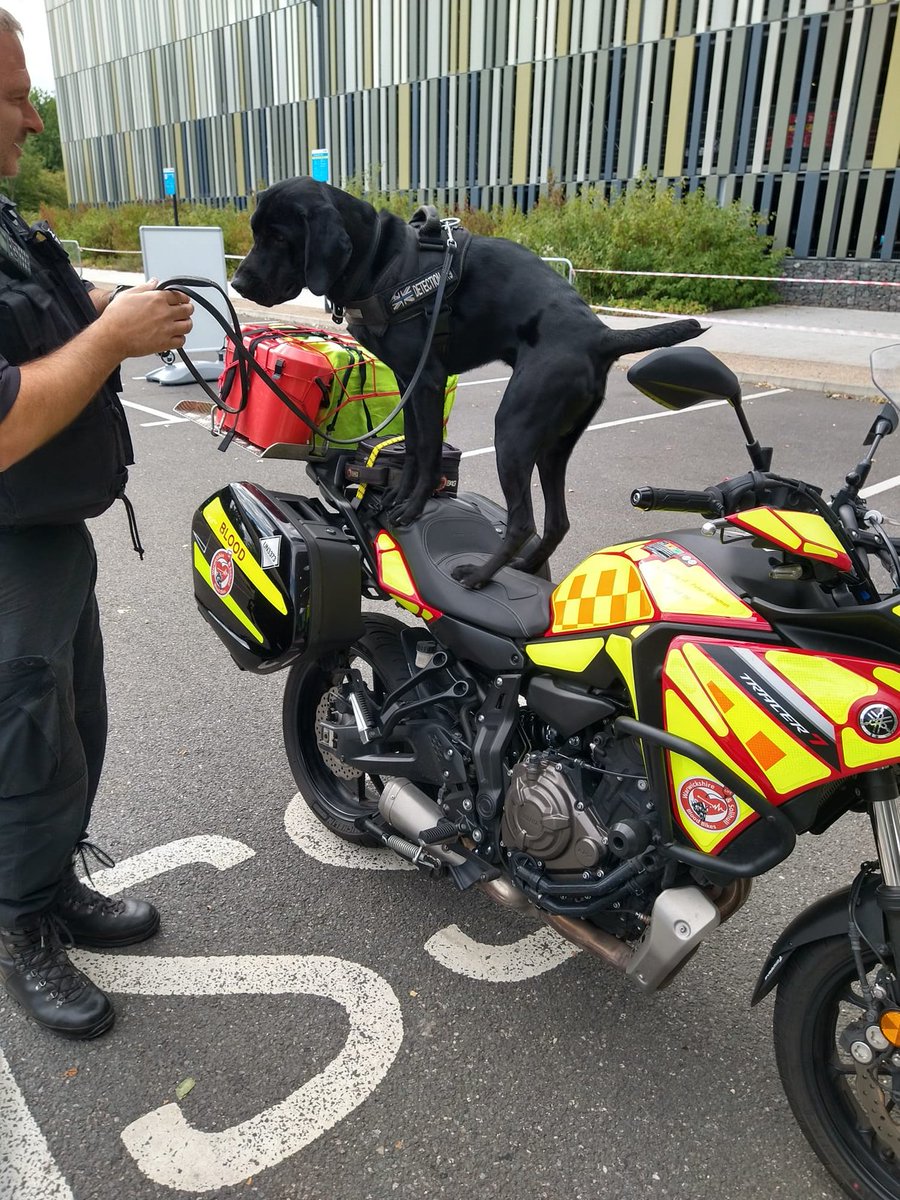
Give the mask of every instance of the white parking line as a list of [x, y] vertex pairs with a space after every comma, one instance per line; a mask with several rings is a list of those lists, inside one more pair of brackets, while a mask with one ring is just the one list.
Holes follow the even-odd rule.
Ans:
[[53, 1158], [47, 1141], [33, 1117], [4, 1056], [0, 1050], [0, 1146], [4, 1147], [0, 1160], [0, 1195], [18, 1200], [74, 1200], [73, 1194]]
[[183, 417], [170, 413], [166, 413], [134, 402], [123, 400], [122, 402], [125, 406], [163, 419], [158, 422], [143, 423], [147, 425], [172, 424], [181, 423], [191, 419]]
[[900, 485], [900, 474], [866, 488], [860, 491], [860, 497], [866, 499], [892, 489]]
[[[687, 410], [667, 410], [600, 423], [588, 426], [585, 432], [589, 432], [656, 419], [682, 415], [728, 404], [727, 400], [716, 400], [697, 405]], [[776, 395], [788, 392], [789, 388], [779, 388], [744, 396], [743, 400], [752, 400]], [[495, 453], [495, 446], [490, 446], [473, 450], [464, 451], [460, 457], [464, 458], [478, 456]]]

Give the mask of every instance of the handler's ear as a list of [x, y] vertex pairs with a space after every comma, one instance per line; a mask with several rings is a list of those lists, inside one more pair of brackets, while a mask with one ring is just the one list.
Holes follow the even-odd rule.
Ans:
[[316, 295], [325, 295], [332, 284], [340, 275], [352, 256], [353, 245], [337, 209], [328, 200], [322, 199], [306, 206], [307, 235], [305, 251], [305, 273], [308, 288]]

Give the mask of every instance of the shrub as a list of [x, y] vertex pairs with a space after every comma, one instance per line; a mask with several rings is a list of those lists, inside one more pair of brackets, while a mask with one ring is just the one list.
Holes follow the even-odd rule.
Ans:
[[[735, 203], [720, 207], [700, 190], [683, 195], [644, 176], [610, 199], [601, 186], [589, 186], [568, 199], [561, 188], [554, 186], [527, 215], [516, 209], [457, 210], [464, 225], [473, 232], [510, 238], [545, 257], [567, 257], [577, 269], [677, 272], [761, 276], [777, 274], [785, 253], [772, 251], [772, 239], [757, 232], [764, 218]], [[577, 287], [589, 302], [600, 305], [688, 313], [769, 303], [778, 300], [772, 284], [726, 280], [656, 278], [643, 276], [577, 274]], [[139, 226], [172, 224], [172, 209], [169, 203], [130, 203], [117, 208], [80, 206], [67, 208], [58, 199], [40, 208], [60, 237], [106, 250], [139, 250]], [[251, 245], [250, 212], [198, 203], [181, 203], [178, 218], [183, 225], [217, 225], [222, 228], [226, 255], [244, 255]], [[382, 193], [369, 187], [371, 176], [344, 181], [344, 189], [407, 220], [420, 202], [415, 193]], [[136, 258], [105, 255], [84, 258], [98, 266], [135, 270]], [[237, 263], [228, 263], [230, 275]]]

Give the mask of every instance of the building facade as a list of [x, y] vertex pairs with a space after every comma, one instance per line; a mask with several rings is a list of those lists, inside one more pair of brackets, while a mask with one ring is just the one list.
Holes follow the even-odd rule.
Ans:
[[329, 149], [332, 183], [355, 177], [383, 190], [409, 190], [440, 205], [532, 204], [551, 179], [571, 192], [586, 183], [617, 189], [640, 174], [705, 190], [723, 203], [737, 200], [771, 216], [776, 240], [804, 257], [896, 258], [900, 251], [900, 0], [140, 0], [46, 0], [57, 75], [57, 98], [71, 200], [97, 203], [162, 198], [164, 166], [176, 166], [179, 197], [243, 204], [253, 192], [284, 177], [309, 172], [313, 148]]

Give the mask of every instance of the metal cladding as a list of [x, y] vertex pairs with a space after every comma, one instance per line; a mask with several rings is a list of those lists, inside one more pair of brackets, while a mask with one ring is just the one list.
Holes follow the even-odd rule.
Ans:
[[441, 205], [531, 204], [550, 177], [570, 191], [587, 182], [615, 188], [645, 170], [655, 179], [703, 186], [719, 202], [738, 201], [772, 217], [776, 241], [802, 256], [893, 257], [900, 215], [900, 39], [896, 0], [520, 0], [506, 5], [487, 0], [321, 0], [317, 5], [279, 0], [182, 0], [151, 0], [127, 10], [102, 0], [48, 0], [64, 151], [73, 201], [102, 202], [162, 198], [162, 166], [175, 165], [180, 196], [242, 205], [251, 192], [287, 176], [309, 172], [312, 149], [329, 147], [332, 181], [364, 177], [384, 191], [426, 190]]

